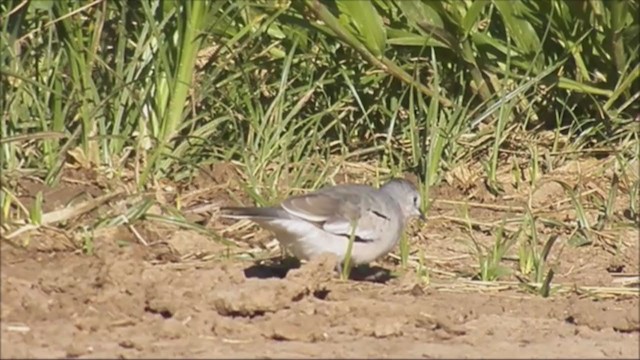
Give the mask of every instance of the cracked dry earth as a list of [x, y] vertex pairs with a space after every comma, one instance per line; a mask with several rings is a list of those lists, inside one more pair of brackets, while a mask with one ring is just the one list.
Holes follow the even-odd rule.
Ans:
[[[238, 261], [158, 261], [158, 251], [134, 244], [122, 247], [114, 245], [119, 234], [107, 233], [97, 236], [94, 256], [65, 252], [48, 253], [20, 250], [2, 244], [2, 307], [1, 358], [151, 358], [425, 358], [533, 358], [639, 358], [639, 337], [638, 297], [599, 300], [573, 295], [558, 295], [547, 299], [514, 291], [474, 292], [453, 292], [418, 286], [415, 274], [409, 274], [381, 283], [362, 281], [340, 281], [333, 276], [331, 259], [324, 259], [289, 270], [284, 278], [259, 276], [250, 263]], [[186, 232], [182, 234], [197, 239], [198, 234]]]

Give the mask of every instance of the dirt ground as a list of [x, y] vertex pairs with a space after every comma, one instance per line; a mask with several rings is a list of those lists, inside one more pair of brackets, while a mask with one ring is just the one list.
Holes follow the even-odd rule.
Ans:
[[[287, 261], [258, 261], [251, 256], [278, 256], [270, 234], [244, 223], [221, 222], [214, 213], [200, 223], [240, 245], [239, 249], [226, 246], [195, 230], [184, 229], [147, 219], [128, 226], [109, 227], [91, 234], [91, 249], [80, 250], [83, 237], [74, 237], [85, 217], [62, 227], [48, 227], [19, 236], [19, 243], [29, 242], [26, 249], [1, 242], [1, 358], [180, 358], [640, 358], [640, 326], [638, 285], [625, 280], [637, 279], [640, 246], [637, 227], [602, 229], [593, 244], [579, 247], [568, 245], [571, 229], [562, 230], [549, 258], [556, 274], [552, 283], [559, 286], [547, 299], [524, 288], [513, 275], [490, 284], [473, 279], [477, 266], [464, 227], [456, 222], [461, 206], [456, 201], [482, 205], [469, 206], [469, 216], [477, 222], [473, 235], [481, 243], [490, 244], [496, 231], [487, 224], [516, 215], [502, 208], [523, 201], [513, 194], [498, 198], [467, 186], [460, 177], [457, 184], [432, 189], [434, 201], [426, 224], [413, 224], [408, 232], [412, 250], [411, 264], [423, 253], [426, 270], [412, 265], [403, 271], [393, 256], [356, 272], [348, 282], [336, 278], [330, 257], [298, 266]], [[45, 211], [52, 211], [79, 195], [97, 196], [101, 186], [83, 184], [75, 174], [63, 191], [24, 183], [22, 195], [26, 204], [35, 191], [47, 191]], [[576, 215], [564, 209], [566, 194], [552, 184], [539, 187], [531, 205], [547, 212], [545, 216], [569, 223]], [[227, 175], [210, 183], [206, 195], [206, 182], [191, 184], [200, 191], [190, 202], [218, 205], [234, 202], [222, 189], [230, 188]], [[600, 175], [593, 180], [581, 178], [585, 198], [607, 188]], [[622, 217], [630, 202], [623, 186], [613, 215]], [[546, 238], [553, 230], [540, 228], [541, 238]], [[586, 206], [587, 215], [597, 217], [596, 210]]]

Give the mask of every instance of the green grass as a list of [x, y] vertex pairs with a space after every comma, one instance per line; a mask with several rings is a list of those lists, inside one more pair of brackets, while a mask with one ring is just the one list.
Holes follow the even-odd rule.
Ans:
[[[638, 160], [638, 124], [634, 119], [640, 111], [639, 27], [637, 1], [591, 1], [578, 4], [561, 1], [317, 1], [194, 1], [24, 2], [16, 0], [0, 3], [1, 31], [0, 159], [2, 182], [0, 197], [5, 231], [24, 220], [38, 227], [43, 217], [40, 198], [32, 209], [26, 209], [15, 194], [20, 180], [29, 175], [56, 187], [67, 165], [94, 170], [116, 183], [133, 180], [137, 193], [127, 211], [102, 218], [91, 227], [126, 225], [146, 218], [189, 226], [176, 210], [163, 203], [163, 215], [150, 215], [147, 197], [135, 197], [157, 189], [162, 182], [187, 183], [205, 167], [220, 162], [232, 162], [242, 171], [243, 189], [257, 205], [270, 204], [290, 194], [334, 183], [337, 170], [351, 163], [375, 163], [379, 168], [371, 182], [378, 185], [386, 177], [411, 172], [420, 179], [424, 210], [431, 208], [431, 190], [453, 169], [482, 164], [486, 187], [497, 196], [505, 189], [497, 170], [511, 163], [514, 185], [531, 187], [546, 173], [578, 155], [604, 149], [618, 158], [621, 185], [615, 184], [600, 204], [602, 215], [595, 225], [584, 216], [584, 201], [570, 185], [562, 184], [578, 214], [572, 242], [591, 243], [593, 231], [600, 231], [614, 220], [612, 204], [621, 192], [630, 192], [628, 219], [638, 219], [639, 181], [629, 186], [626, 165]], [[478, 252], [484, 280], [499, 278], [506, 233], [499, 233], [493, 247]], [[526, 242], [520, 244], [523, 268], [538, 282], [545, 279], [544, 251]], [[519, 223], [535, 241], [535, 216], [529, 214]], [[523, 172], [511, 153], [521, 154], [530, 167]], [[411, 250], [403, 239], [401, 262], [405, 266]]]

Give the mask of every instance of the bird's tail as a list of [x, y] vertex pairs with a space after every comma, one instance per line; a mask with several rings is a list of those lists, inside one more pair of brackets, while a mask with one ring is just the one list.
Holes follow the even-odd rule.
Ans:
[[245, 219], [262, 220], [284, 218], [288, 218], [289, 214], [281, 208], [277, 207], [220, 207], [220, 216], [225, 218], [236, 219]]

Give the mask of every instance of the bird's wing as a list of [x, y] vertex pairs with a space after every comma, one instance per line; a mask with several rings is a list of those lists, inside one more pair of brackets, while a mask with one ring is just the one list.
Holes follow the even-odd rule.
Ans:
[[349, 237], [352, 233], [352, 227], [355, 223], [355, 241], [370, 242], [378, 239], [392, 217], [385, 208], [383, 201], [375, 197], [380, 196], [378, 191], [370, 187], [350, 185], [327, 188], [304, 195], [290, 197], [281, 204], [282, 208], [292, 215], [307, 221], [317, 223], [326, 231], [337, 235]]

